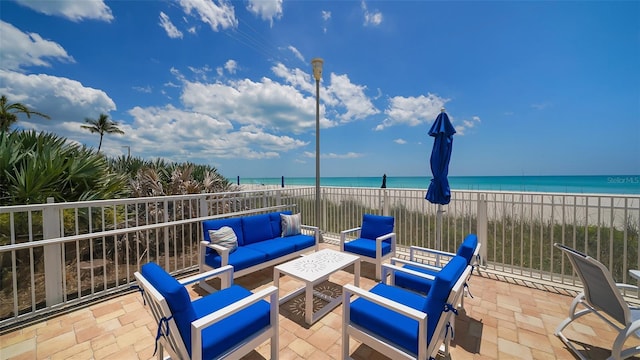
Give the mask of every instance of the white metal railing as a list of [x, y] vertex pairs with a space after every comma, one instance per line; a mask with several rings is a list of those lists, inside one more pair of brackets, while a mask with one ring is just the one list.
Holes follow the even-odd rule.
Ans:
[[[133, 274], [144, 263], [154, 260], [173, 273], [195, 270], [198, 264], [198, 243], [202, 237], [200, 221], [205, 218], [233, 216], [283, 207], [301, 211], [304, 224], [315, 225], [315, 187], [265, 188], [260, 190], [207, 194], [0, 207], [0, 327], [81, 302], [128, 289], [134, 281]], [[442, 216], [442, 250], [455, 251], [466, 234], [478, 233], [482, 245], [485, 270], [534, 282], [548, 283], [575, 290], [577, 283], [569, 263], [552, 244], [559, 241], [586, 253], [603, 262], [620, 282], [633, 282], [628, 275], [628, 269], [640, 268], [638, 229], [640, 222], [640, 195], [534, 193], [491, 191], [453, 191], [451, 203], [445, 206]], [[327, 241], [338, 238], [340, 231], [359, 225], [364, 213], [392, 215], [396, 220], [395, 229], [400, 249], [413, 245], [435, 247], [437, 206], [424, 200], [425, 189], [393, 189], [322, 187], [321, 228]]]

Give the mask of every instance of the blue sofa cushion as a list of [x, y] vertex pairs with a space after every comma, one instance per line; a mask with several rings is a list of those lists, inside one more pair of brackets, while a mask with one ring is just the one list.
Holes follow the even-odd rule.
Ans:
[[[366, 238], [359, 238], [352, 241], [346, 242], [344, 246], [345, 251], [365, 256], [372, 258], [376, 258], [376, 241]], [[383, 256], [387, 254], [391, 251], [391, 245], [390, 240], [384, 240], [382, 243], [382, 254]]]
[[476, 234], [467, 235], [458, 249], [457, 254], [458, 255], [463, 257], [467, 260], [467, 264], [470, 264], [473, 259], [473, 255], [478, 244], [478, 240]]
[[[234, 266], [234, 271], [238, 271], [266, 261], [267, 260], [266, 253], [247, 248], [247, 246], [239, 246], [234, 252], [229, 254], [229, 264]], [[215, 252], [205, 255], [205, 263], [214, 268], [219, 268], [221, 265], [221, 256]]]
[[272, 227], [270, 219], [270, 214], [262, 214], [256, 215], [242, 217], [242, 225], [243, 229], [244, 245], [246, 245], [274, 238], [272, 231]]
[[292, 253], [296, 251], [294, 243], [286, 241], [282, 238], [276, 238], [271, 240], [253, 243], [245, 246], [245, 248], [255, 251], [264, 253], [267, 261]]
[[269, 213], [269, 216], [272, 230], [272, 238], [280, 237], [282, 232], [281, 222], [281, 218], [279, 214], [292, 215], [292, 211], [281, 211], [283, 212], [279, 212]]
[[141, 273], [151, 284], [165, 299], [167, 303], [179, 330], [181, 336], [184, 341], [188, 351], [191, 355], [191, 322], [197, 319], [197, 315], [192, 305], [191, 300], [185, 287], [158, 265], [155, 263], [146, 263], [141, 268]]
[[[217, 230], [224, 226], [228, 226], [232, 228], [237, 236], [238, 246], [243, 246], [244, 244], [243, 230], [241, 218], [227, 218], [225, 219], [207, 220], [202, 222], [204, 239], [205, 240], [210, 242], [209, 230]], [[210, 249], [207, 249], [207, 253], [212, 252], [216, 252]]]
[[295, 235], [286, 237], [281, 239], [286, 242], [294, 244], [296, 251], [302, 250], [310, 247], [315, 246], [315, 238], [316, 237], [302, 234], [298, 234], [300, 235]]
[[[269, 302], [262, 300], [222, 320], [203, 330], [203, 359], [210, 359], [216, 358], [248, 337], [264, 328], [270, 324]], [[251, 292], [237, 285], [232, 286], [201, 298], [193, 302], [193, 306], [197, 318], [201, 318], [211, 313], [235, 302], [251, 295]]]
[[394, 228], [394, 218], [389, 216], [384, 216], [368, 214], [364, 214], [362, 223], [361, 228], [360, 237], [362, 238], [375, 240], [376, 238], [393, 232]]

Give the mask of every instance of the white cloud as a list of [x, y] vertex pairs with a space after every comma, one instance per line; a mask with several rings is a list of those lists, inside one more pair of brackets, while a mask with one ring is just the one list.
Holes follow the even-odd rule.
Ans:
[[482, 121], [481, 120], [479, 116], [473, 116], [471, 120], [462, 120], [462, 125], [459, 125], [455, 126], [456, 131], [456, 135], [465, 135], [466, 130], [473, 128], [478, 124]]
[[29, 0], [15, 0], [20, 4], [47, 15], [61, 16], [73, 21], [78, 22], [87, 19], [92, 19], [110, 22], [114, 19], [110, 8], [102, 0], [82, 1], [74, 0], [37, 1]]
[[549, 107], [551, 104], [547, 102], [542, 103], [532, 104], [531, 107], [537, 110], [543, 110]]
[[366, 86], [362, 86], [351, 83], [351, 82], [347, 75], [337, 75], [333, 73], [330, 75], [331, 83], [327, 90], [331, 95], [336, 97], [340, 101], [340, 105], [346, 108], [346, 112], [338, 116], [342, 122], [350, 122], [350, 121], [363, 119], [369, 116], [374, 115], [380, 112], [373, 104], [371, 101], [364, 93]]
[[[347, 159], [360, 158], [364, 156], [365, 155], [361, 153], [351, 152], [347, 152], [349, 153], [341, 154], [331, 153], [321, 154], [320, 157], [326, 159]], [[306, 151], [303, 154], [304, 157], [309, 158], [315, 158], [315, 153]]]
[[201, 21], [209, 25], [213, 31], [218, 31], [221, 29], [233, 28], [238, 25], [238, 21], [236, 17], [233, 5], [229, 2], [225, 0], [219, 0], [217, 3], [212, 0], [179, 0], [179, 2], [186, 14], [192, 15], [195, 11], [195, 16], [198, 16]]
[[225, 63], [224, 68], [231, 74], [235, 74], [237, 70], [238, 66], [237, 62], [234, 60], [230, 59]]
[[[271, 129], [278, 132], [288, 132], [299, 134], [315, 128], [315, 98], [310, 96], [305, 97], [292, 86], [284, 85], [264, 77], [260, 82], [255, 82], [248, 79], [235, 80], [224, 83], [217, 83], [185, 82], [182, 97], [182, 101], [188, 108], [218, 118], [236, 122], [242, 125], [252, 125], [262, 129]], [[320, 124], [324, 127], [328, 127], [334, 124], [323, 118]]]
[[398, 96], [391, 98], [389, 106], [385, 111], [387, 118], [374, 129], [381, 130], [390, 126], [401, 125], [415, 126], [434, 121], [440, 111], [448, 100], [429, 93], [427, 96], [421, 95], [417, 97], [406, 97]]
[[2, 51], [0, 51], [0, 68], [8, 70], [20, 70], [27, 66], [42, 66], [49, 67], [52, 65], [45, 59], [50, 58], [66, 62], [76, 62], [65, 50], [60, 44], [52, 41], [43, 39], [38, 33], [25, 33], [7, 22], [0, 21], [0, 34], [2, 34]]
[[321, 13], [322, 18], [324, 23], [323, 28], [323, 32], [326, 33], [328, 32], [327, 24], [331, 18], [331, 13], [332, 12], [323, 10]]
[[176, 161], [189, 160], [191, 154], [196, 154], [200, 157], [207, 158], [232, 158], [255, 159], [277, 158], [281, 153], [299, 148], [307, 145], [307, 143], [288, 136], [280, 136], [268, 133], [255, 126], [244, 126], [235, 132], [232, 123], [225, 119], [220, 119], [206, 114], [178, 109], [171, 105], [165, 107], [133, 108], [129, 112], [134, 119], [131, 129], [131, 137], [127, 140], [136, 144], [136, 151], [143, 152], [158, 153], [157, 143], [162, 143], [163, 157]]
[[167, 35], [171, 38], [183, 38], [183, 33], [179, 30], [177, 28], [171, 21], [168, 16], [164, 12], [160, 12], [160, 21], [159, 25], [166, 31]]
[[255, 15], [261, 17], [261, 19], [269, 21], [272, 27], [274, 19], [280, 19], [283, 13], [282, 4], [283, 0], [248, 0], [247, 10], [248, 10]]
[[108, 113], [116, 109], [115, 103], [104, 91], [88, 87], [77, 81], [66, 78], [52, 76], [44, 74], [35, 74], [27, 75], [11, 71], [0, 70], [0, 93], [5, 94], [11, 102], [20, 102], [32, 109], [50, 116], [51, 120], [41, 122], [43, 128], [53, 126], [65, 121], [83, 121], [85, 117], [92, 117], [102, 113]]
[[293, 46], [289, 45], [291, 46], [288, 46], [288, 49], [293, 53], [296, 58], [303, 62], [305, 62], [305, 60], [303, 56], [298, 50], [298, 49]]
[[383, 16], [381, 12], [377, 10], [375, 10], [372, 12], [369, 11], [366, 4], [364, 0], [362, 0], [361, 3], [361, 7], [363, 11], [364, 15], [364, 25], [366, 26], [370, 25], [375, 26], [377, 26], [381, 24], [383, 20]]
[[141, 86], [133, 86], [132, 89], [139, 92], [144, 93], [152, 93], [152, 90], [151, 86], [148, 85], [143, 87]]
[[407, 143], [406, 140], [405, 140], [401, 138], [397, 138], [399, 139], [395, 139], [394, 142], [398, 144], [403, 145]]

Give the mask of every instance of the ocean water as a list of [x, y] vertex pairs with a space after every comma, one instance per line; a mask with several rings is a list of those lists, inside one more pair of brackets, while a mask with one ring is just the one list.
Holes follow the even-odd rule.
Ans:
[[[449, 176], [450, 187], [454, 190], [493, 190], [539, 192], [618, 194], [640, 194], [640, 175], [599, 175], [595, 176]], [[321, 186], [356, 187], [367, 187], [380, 188], [382, 183], [382, 177], [322, 177], [320, 182]], [[427, 189], [432, 177], [396, 177], [387, 175], [387, 188], [400, 188]], [[263, 185], [281, 185], [283, 178], [240, 178], [240, 184]], [[284, 177], [285, 186], [290, 185], [315, 186], [315, 177]], [[230, 178], [229, 182], [236, 183], [238, 178]]]

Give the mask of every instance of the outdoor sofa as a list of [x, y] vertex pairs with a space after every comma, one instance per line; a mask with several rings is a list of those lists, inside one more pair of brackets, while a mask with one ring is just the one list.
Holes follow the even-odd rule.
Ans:
[[[319, 229], [313, 226], [301, 225], [300, 220], [300, 214], [294, 214], [290, 211], [282, 211], [263, 214], [202, 221], [204, 239], [201, 243], [199, 267], [201, 272], [229, 265], [234, 266], [234, 279], [297, 257], [306, 252], [318, 250], [319, 238]], [[230, 245], [225, 241], [231, 238]], [[236, 246], [232, 245], [235, 239]]]

